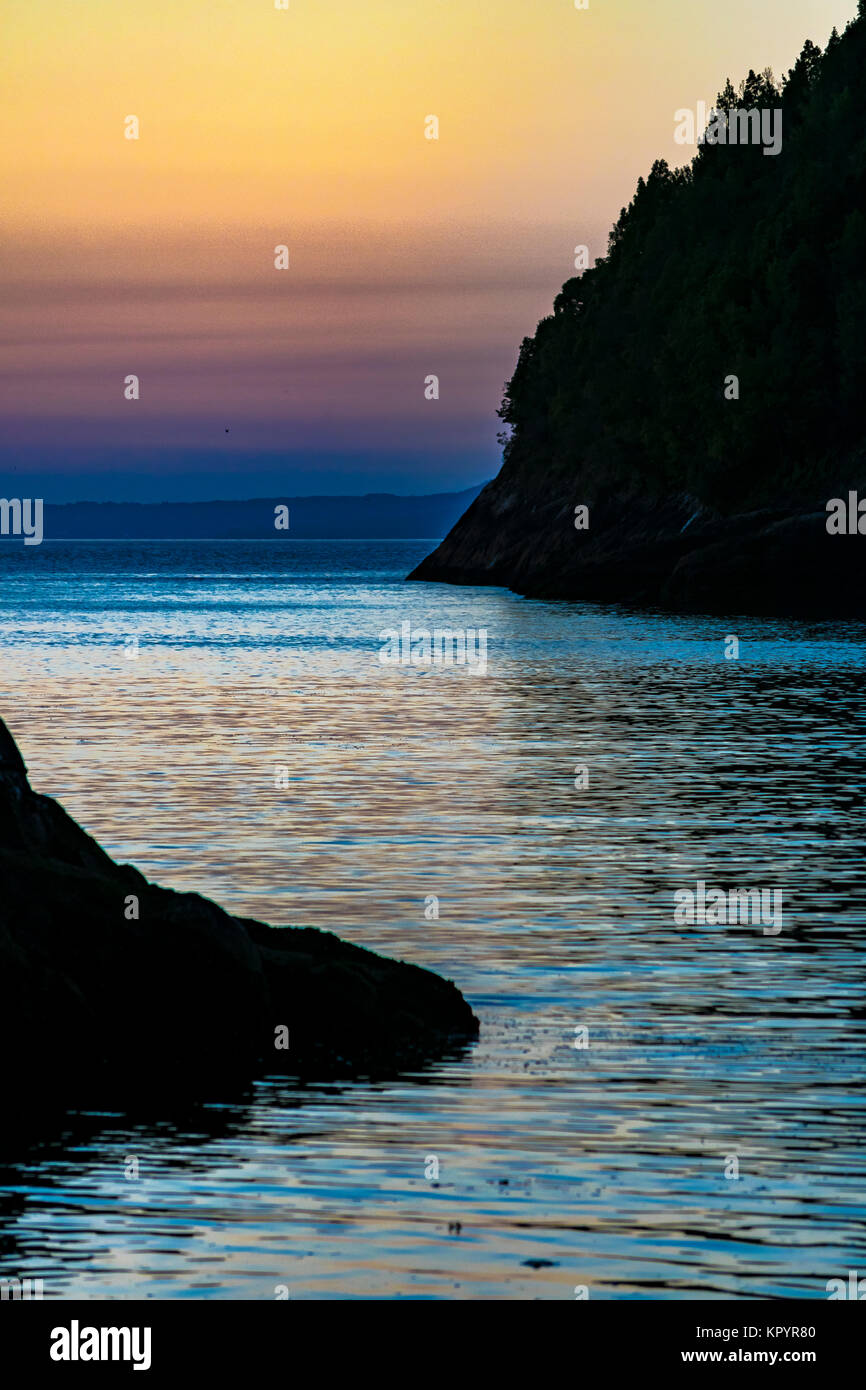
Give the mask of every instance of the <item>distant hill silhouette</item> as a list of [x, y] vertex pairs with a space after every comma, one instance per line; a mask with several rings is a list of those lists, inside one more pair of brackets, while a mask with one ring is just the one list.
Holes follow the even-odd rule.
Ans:
[[[824, 509], [828, 499], [864, 486], [866, 463], [866, 0], [860, 0], [859, 15], [840, 37], [835, 31], [824, 53], [809, 41], [783, 84], [750, 71], [737, 92], [729, 81], [717, 102], [719, 110], [783, 109], [783, 144], [773, 157], [754, 144], [701, 144], [690, 166], [675, 171], [659, 159], [610, 233], [607, 256], [565, 284], [549, 315], [523, 343], [499, 413], [509, 429], [500, 473], [413, 578], [506, 584], [528, 594], [660, 601], [679, 606], [830, 610], [864, 603], [842, 589], [861, 575], [864, 538], [826, 535]], [[587, 529], [574, 529], [577, 505], [590, 508]]]
[[[136, 504], [83, 502], [45, 506], [44, 533], [46, 540], [71, 539], [370, 539], [437, 538], [443, 536], [480, 491], [480, 486], [458, 492], [416, 496], [373, 494], [350, 497], [280, 497], [238, 501]], [[289, 530], [275, 530], [275, 509], [279, 506], [289, 507]]]

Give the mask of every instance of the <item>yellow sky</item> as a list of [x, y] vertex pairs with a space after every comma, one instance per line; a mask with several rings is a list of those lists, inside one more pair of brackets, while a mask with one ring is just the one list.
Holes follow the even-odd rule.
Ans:
[[[24, 471], [52, 466], [70, 475], [95, 461], [115, 479], [119, 468], [183, 470], [185, 454], [209, 471], [215, 439], [226, 471], [336, 450], [349, 477], [355, 449], [382, 458], [384, 472], [358, 474], [359, 482], [417, 489], [418, 469], [429, 470], [428, 490], [479, 481], [497, 470], [496, 408], [520, 346], [574, 270], [575, 245], [604, 254], [608, 229], [656, 157], [683, 164], [692, 152], [674, 143], [674, 111], [712, 100], [729, 75], [737, 82], [750, 67], [788, 69], [808, 36], [821, 43], [853, 14], [856, 0], [591, 0], [587, 11], [568, 0], [292, 0], [286, 12], [267, 0], [4, 0], [0, 9], [0, 287], [6, 307], [0, 326], [0, 395], [7, 445], [0, 464]], [[118, 385], [129, 371], [142, 374], [140, 408], [130, 413]], [[427, 373], [441, 376], [441, 397], [432, 411], [422, 392]], [[272, 260], [278, 243], [290, 246], [291, 270], [281, 277]], [[139, 118], [139, 139], [124, 139], [126, 117]], [[425, 120], [439, 119], [439, 140], [425, 139]], [[423, 460], [408, 473], [404, 460], [413, 450]]]
[[[577, 11], [570, 0], [292, 0], [286, 12], [266, 0], [5, 0], [0, 71], [3, 94], [2, 187], [12, 227], [71, 225], [92, 230], [150, 224], [364, 220], [411, 221], [514, 217], [550, 221], [589, 206], [594, 217], [612, 220], [627, 183], [659, 153], [683, 160], [671, 137], [673, 110], [713, 96], [727, 74], [738, 80], [748, 66], [789, 65], [806, 35], [824, 42], [832, 22], [843, 22], [855, 8], [852, 0], [591, 0], [588, 11]], [[124, 139], [124, 118], [133, 113], [141, 122], [139, 141]], [[424, 118], [439, 116], [440, 140], [424, 139]]]

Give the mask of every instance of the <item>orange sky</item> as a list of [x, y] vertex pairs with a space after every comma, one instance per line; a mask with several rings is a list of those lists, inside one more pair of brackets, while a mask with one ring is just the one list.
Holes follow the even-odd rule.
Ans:
[[[310, 490], [358, 491], [388, 483], [406, 492], [479, 482], [497, 469], [496, 408], [520, 344], [571, 272], [577, 242], [602, 253], [608, 227], [656, 156], [680, 164], [689, 153], [673, 142], [674, 110], [711, 99], [727, 77], [767, 65], [784, 72], [808, 36], [823, 44], [833, 23], [844, 26], [855, 0], [591, 0], [585, 12], [566, 0], [294, 0], [284, 12], [268, 0], [76, 0], [4, 0], [0, 49], [0, 185], [3, 189], [4, 311], [0, 332], [1, 404], [8, 425], [4, 467], [33, 474], [73, 476], [82, 495], [121, 496], [152, 478], [143, 495], [176, 495], [197, 473], [208, 496], [214, 472], [249, 493], [251, 479], [275, 475]], [[122, 379], [133, 371], [141, 378], [141, 400], [123, 401]], [[290, 246], [290, 270], [273, 269], [274, 246]], [[440, 400], [424, 401], [427, 374], [440, 376]], [[141, 122], [137, 141], [123, 138], [129, 114]], [[427, 116], [439, 117], [439, 140], [424, 138]]]

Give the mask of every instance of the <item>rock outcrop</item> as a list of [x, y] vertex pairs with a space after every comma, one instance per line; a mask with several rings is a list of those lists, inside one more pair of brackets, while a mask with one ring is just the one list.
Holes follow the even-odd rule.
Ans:
[[[5, 725], [0, 720], [0, 1006], [5, 1038], [4, 1080], [7, 1104], [32, 1116], [72, 1104], [129, 1110], [168, 1097], [217, 1098], [224, 1089], [258, 1073], [346, 1074], [415, 1064], [477, 1034], [478, 1022], [455, 986], [423, 968], [383, 958], [316, 929], [274, 928], [232, 916], [201, 896], [159, 888], [131, 866], [116, 864], [55, 800], [31, 790], [22, 756]], [[277, 1029], [288, 1029], [288, 1050], [276, 1048]]]
[[[514, 480], [505, 469], [484, 490], [440, 545], [410, 574], [409, 579], [507, 587], [527, 597], [625, 603], [711, 613], [863, 617], [866, 552], [860, 535], [828, 535], [826, 506], [817, 500], [794, 508], [780, 504], [737, 515], [723, 515], [687, 493], [656, 499], [627, 492], [581, 492], [578, 487]], [[588, 507], [588, 529], [574, 529], [576, 505]]]
[[[508, 586], [525, 595], [636, 603], [702, 611], [864, 617], [864, 537], [849, 520], [841, 534], [827, 534], [827, 504], [833, 499], [866, 498], [866, 414], [862, 405], [866, 366], [866, 142], [850, 112], [859, 109], [866, 72], [866, 0], [862, 1], [842, 36], [834, 30], [824, 52], [808, 40], [791, 71], [778, 83], [768, 68], [724, 85], [690, 163], [678, 169], [658, 158], [611, 229], [607, 252], [590, 267], [587, 247], [576, 247], [575, 269], [532, 336], [524, 339], [498, 414], [505, 424], [503, 468], [411, 578]], [[772, 112], [785, 136], [773, 153], [741, 137], [744, 116]], [[583, 529], [575, 529], [575, 507], [589, 508]]]

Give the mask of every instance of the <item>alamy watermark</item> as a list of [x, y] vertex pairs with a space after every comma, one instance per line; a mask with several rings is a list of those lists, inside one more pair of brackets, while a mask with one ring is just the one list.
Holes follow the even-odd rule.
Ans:
[[837, 1277], [829, 1279], [825, 1286], [829, 1300], [843, 1300], [862, 1301], [866, 1300], [866, 1278], [860, 1278], [858, 1270], [848, 1270], [847, 1284], [844, 1278]]
[[860, 500], [856, 491], [849, 491], [847, 499], [839, 498], [830, 499], [826, 505], [827, 516], [826, 530], [829, 535], [866, 535], [866, 498]]
[[0, 498], [0, 535], [24, 536], [24, 545], [41, 545], [43, 538], [43, 499], [14, 499]]
[[50, 1358], [55, 1361], [118, 1361], [131, 1362], [133, 1371], [148, 1370], [151, 1366], [152, 1329], [148, 1327], [108, 1327], [80, 1326], [78, 1319], [73, 1319], [69, 1327], [58, 1326], [51, 1330]]
[[782, 121], [783, 113], [781, 108], [741, 109], [720, 110], [708, 107], [700, 100], [695, 111], [685, 108], [678, 109], [674, 114], [676, 125], [674, 140], [681, 145], [762, 145], [764, 155], [777, 156], [782, 150]]
[[485, 675], [487, 670], [487, 632], [486, 628], [440, 629], [414, 628], [409, 621], [404, 621], [399, 629], [393, 628], [380, 631], [379, 639], [382, 644], [378, 660], [383, 664], [409, 666], [435, 665], [440, 666], [465, 666], [472, 674]]
[[680, 888], [674, 892], [675, 903], [674, 920], [677, 925], [762, 925], [764, 935], [777, 935], [782, 929], [782, 893], [780, 889], [757, 888], [735, 888], [728, 890], [708, 888], [704, 880], [697, 880], [695, 891]]
[[22, 1280], [14, 1276], [0, 1277], [0, 1301], [19, 1301], [42, 1300], [44, 1296], [44, 1284], [41, 1278], [26, 1278]]

